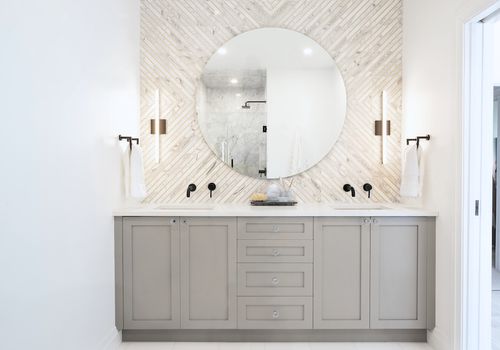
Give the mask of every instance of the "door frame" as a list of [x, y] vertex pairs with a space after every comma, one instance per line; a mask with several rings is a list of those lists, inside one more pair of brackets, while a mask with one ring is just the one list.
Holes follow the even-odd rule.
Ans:
[[[484, 43], [490, 39], [489, 21], [482, 21], [500, 9], [500, 1], [467, 21], [463, 21], [463, 66], [462, 77], [463, 115], [461, 127], [462, 133], [461, 180], [461, 214], [460, 218], [461, 232], [459, 252], [460, 265], [459, 276], [458, 337], [458, 348], [464, 350], [491, 348], [491, 234], [492, 212], [492, 184], [491, 173], [493, 161], [493, 130], [492, 87], [485, 77], [485, 72], [491, 71], [492, 61]], [[476, 203], [480, 204], [476, 210]]]

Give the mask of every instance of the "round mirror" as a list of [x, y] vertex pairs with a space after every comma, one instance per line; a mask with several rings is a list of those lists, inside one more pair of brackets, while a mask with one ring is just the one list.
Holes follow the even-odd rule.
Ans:
[[197, 92], [197, 109], [199, 125], [205, 140], [218, 157], [235, 170], [245, 175], [264, 178], [275, 178], [292, 176], [310, 168], [320, 161], [330, 150], [339, 137], [346, 115], [346, 92], [343, 79], [332, 57], [316, 42], [304, 35], [290, 30], [274, 28], [264, 28], [247, 32], [237, 36], [218, 49], [205, 65]]

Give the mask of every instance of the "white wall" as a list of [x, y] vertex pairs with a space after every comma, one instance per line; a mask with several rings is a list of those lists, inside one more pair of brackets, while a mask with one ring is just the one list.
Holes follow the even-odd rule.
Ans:
[[430, 143], [424, 143], [426, 175], [425, 173], [423, 204], [440, 212], [437, 221], [437, 314], [435, 330], [429, 334], [430, 342], [439, 350], [456, 348], [455, 340], [457, 336], [458, 320], [456, 309], [458, 290], [457, 272], [459, 268], [457, 252], [459, 233], [457, 222], [459, 218], [459, 180], [461, 120], [462, 26], [468, 19], [494, 2], [490, 0], [470, 0], [466, 1], [444, 0], [403, 0], [403, 110], [404, 120], [403, 137], [430, 133], [431, 137]]
[[331, 69], [279, 69], [271, 68], [267, 70], [267, 109], [268, 113], [267, 122], [268, 127], [267, 152], [268, 178], [275, 178], [291, 176], [308, 169], [318, 163], [331, 149], [337, 140], [344, 124], [346, 109], [346, 91], [343, 79], [338, 69], [335, 67]]
[[494, 74], [493, 81], [495, 85], [500, 86], [500, 63], [499, 65], [500, 59], [500, 19], [497, 19], [496, 23], [493, 25], [495, 26], [494, 31], [494, 39], [493, 39], [495, 43], [494, 52], [494, 57], [493, 62], [495, 62], [494, 69]]
[[119, 132], [137, 134], [138, 112], [139, 7], [138, 0], [97, 0], [77, 1], [63, 0], [29, 1], [18, 0], [0, 2], [0, 119], [1, 146], [0, 151], [0, 336], [2, 349], [73, 349], [101, 349], [118, 334], [114, 326], [113, 238], [112, 209], [120, 200], [119, 155], [116, 137]]

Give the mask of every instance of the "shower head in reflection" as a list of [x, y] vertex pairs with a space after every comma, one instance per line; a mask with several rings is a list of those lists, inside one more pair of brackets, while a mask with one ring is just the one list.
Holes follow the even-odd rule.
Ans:
[[266, 103], [268, 101], [264, 100], [249, 100], [251, 101], [246, 101], [244, 105], [242, 105], [241, 109], [249, 109], [251, 108], [250, 104], [262, 103]]

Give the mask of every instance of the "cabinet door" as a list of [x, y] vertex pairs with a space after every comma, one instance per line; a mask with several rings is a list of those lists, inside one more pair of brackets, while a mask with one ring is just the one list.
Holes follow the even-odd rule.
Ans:
[[349, 329], [353, 328], [360, 329], [369, 327], [369, 264], [370, 220], [366, 218], [348, 218], [337, 217], [333, 218], [315, 218], [314, 235], [314, 329]]
[[236, 234], [236, 218], [206, 218], [191, 217], [181, 219], [181, 322], [182, 328], [212, 329], [231, 328], [236, 328], [237, 324], [236, 275], [236, 253], [237, 249]]
[[123, 272], [124, 294], [124, 329], [163, 329], [180, 327], [179, 262], [179, 226], [178, 219], [165, 217], [128, 217], [123, 219]]
[[374, 218], [372, 226], [371, 255], [371, 328], [386, 329], [410, 328], [414, 329], [421, 328], [426, 328], [427, 248], [427, 218], [391, 218]]

